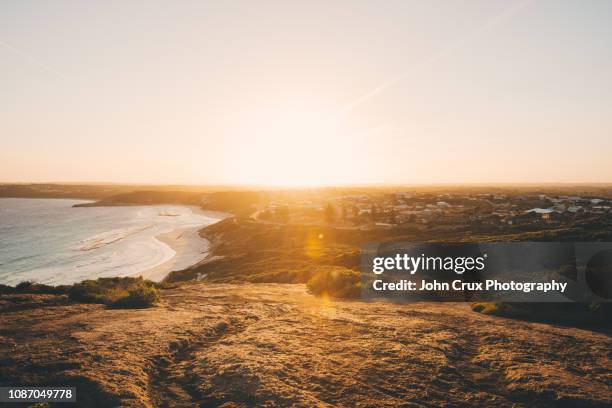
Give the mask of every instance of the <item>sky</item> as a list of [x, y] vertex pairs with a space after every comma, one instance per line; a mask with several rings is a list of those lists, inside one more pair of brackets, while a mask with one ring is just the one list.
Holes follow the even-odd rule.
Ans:
[[521, 0], [371, 1], [52, 1], [7, 0], [0, 2], [0, 182], [109, 182], [169, 184], [246, 184], [291, 186], [368, 184], [612, 182], [612, 1]]

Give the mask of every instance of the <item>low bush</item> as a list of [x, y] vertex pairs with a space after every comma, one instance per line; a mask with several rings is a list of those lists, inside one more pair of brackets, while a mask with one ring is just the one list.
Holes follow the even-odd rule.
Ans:
[[121, 278], [100, 278], [96, 280], [87, 280], [73, 285], [68, 292], [70, 299], [74, 301], [88, 303], [99, 303], [107, 305], [114, 308], [143, 308], [150, 307], [156, 303], [159, 297], [159, 291], [153, 282], [144, 279], [140, 277], [136, 278], [125, 277]]
[[315, 295], [328, 295], [333, 297], [346, 298], [358, 298], [361, 294], [361, 290], [360, 273], [350, 269], [342, 267], [325, 267], [313, 273], [315, 274], [308, 280], [307, 285], [308, 289]]
[[591, 304], [566, 302], [560, 303], [517, 303], [495, 302], [483, 302], [471, 302], [471, 307], [473, 311], [484, 314], [498, 316], [520, 319], [578, 326], [585, 325], [612, 326], [612, 308], [609, 303], [589, 303]]
[[116, 301], [112, 302], [109, 306], [113, 308], [147, 308], [152, 306], [159, 300], [159, 290], [152, 286], [146, 286], [142, 285], [130, 289], [127, 296], [118, 298]]
[[58, 295], [67, 293], [69, 287], [65, 285], [55, 286], [46, 285], [28, 281], [22, 281], [14, 287], [6, 285], [0, 285], [0, 294], [54, 294]]
[[481, 302], [475, 302], [471, 304], [472, 310], [476, 312], [488, 315], [492, 315], [496, 316], [505, 314], [510, 313], [509, 307], [502, 303], [496, 302], [488, 302], [485, 301]]

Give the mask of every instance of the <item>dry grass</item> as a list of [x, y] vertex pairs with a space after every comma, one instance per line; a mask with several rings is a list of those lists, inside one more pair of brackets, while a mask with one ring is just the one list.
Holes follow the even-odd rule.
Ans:
[[612, 339], [606, 334], [566, 327], [499, 318], [472, 312], [464, 303], [420, 303], [398, 304], [387, 302], [336, 301], [309, 295], [303, 285], [193, 283], [163, 291], [158, 308], [139, 310], [110, 310], [94, 304], [56, 305], [45, 300], [40, 307], [15, 312], [0, 310], [0, 383], [31, 384], [76, 384], [81, 406], [162, 407], [225, 406], [449, 406], [466, 407], [492, 405], [501, 407], [576, 406], [608, 406], [612, 405], [611, 360]]

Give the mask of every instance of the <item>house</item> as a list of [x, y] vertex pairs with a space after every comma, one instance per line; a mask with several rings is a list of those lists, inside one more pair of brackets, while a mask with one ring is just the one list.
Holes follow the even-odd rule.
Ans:
[[523, 214], [516, 216], [513, 221], [516, 224], [539, 221], [539, 220], [546, 221], [551, 220], [555, 211], [552, 209], [537, 208], [533, 208], [524, 212]]
[[592, 212], [598, 214], [602, 214], [608, 212], [610, 208], [610, 206], [593, 206], [592, 208]]
[[555, 211], [552, 209], [536, 208], [532, 208], [534, 209], [527, 210], [526, 213], [533, 213], [543, 215], [549, 214]]

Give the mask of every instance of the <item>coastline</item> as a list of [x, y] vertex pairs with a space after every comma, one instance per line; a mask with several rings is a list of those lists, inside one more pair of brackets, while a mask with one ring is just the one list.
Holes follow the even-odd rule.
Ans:
[[209, 255], [210, 243], [207, 239], [203, 238], [200, 234], [201, 229], [221, 221], [232, 215], [223, 212], [211, 211], [191, 207], [192, 211], [217, 220], [209, 224], [186, 228], [178, 228], [154, 237], [159, 241], [168, 246], [175, 253], [171, 258], [152, 268], [140, 272], [135, 275], [157, 282], [162, 281], [170, 272], [185, 269], [200, 263]]
[[[86, 204], [94, 201], [59, 198], [0, 198], [1, 228], [7, 227], [14, 235], [3, 236], [3, 242], [12, 252], [8, 256], [4, 247], [0, 252], [0, 283], [14, 286], [23, 281], [29, 281], [53, 285], [66, 285], [100, 277], [140, 276], [160, 282], [172, 271], [186, 269], [206, 259], [210, 245], [208, 241], [199, 235], [200, 230], [233, 215], [228, 213], [204, 209], [199, 206], [182, 204], [123, 206], [128, 208], [124, 211], [119, 209], [73, 208], [75, 204]], [[45, 230], [44, 245], [34, 248], [19, 246], [19, 234], [36, 236], [41, 229]], [[31, 214], [38, 214], [32, 221], [26, 222]], [[183, 217], [173, 217], [175, 212]], [[54, 262], [44, 263], [47, 258]], [[134, 211], [132, 207], [143, 207]], [[15, 245], [10, 245], [14, 237]]]

